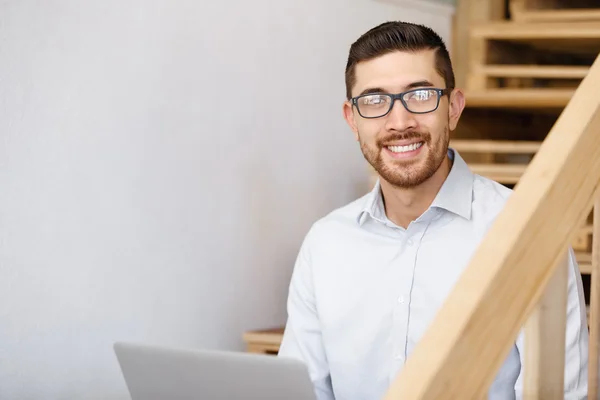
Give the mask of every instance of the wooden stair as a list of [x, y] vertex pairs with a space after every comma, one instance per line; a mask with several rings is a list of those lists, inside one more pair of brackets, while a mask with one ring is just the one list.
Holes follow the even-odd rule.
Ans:
[[[587, 74], [592, 61], [600, 50], [600, 19], [591, 18], [574, 23], [570, 20], [553, 19], [534, 22], [526, 18], [473, 23], [468, 30], [469, 62], [466, 90], [467, 103], [469, 107], [524, 109], [553, 109], [558, 112], [564, 108], [571, 98], [582, 80]], [[555, 15], [578, 15], [582, 17], [584, 10], [541, 10], [533, 9], [531, 13], [544, 13], [551, 12]], [[524, 1], [517, 1], [520, 5], [512, 5], [513, 9], [520, 10], [527, 6]], [[600, 14], [600, 8], [591, 10]]]
[[[600, 9], [587, 7], [579, 8], [550, 8], [544, 7], [540, 8], [540, 3], [523, 0], [511, 0], [509, 3], [510, 12], [513, 20], [525, 22], [571, 22], [594, 21], [600, 20]], [[594, 3], [590, 1], [590, 6]], [[569, 2], [564, 5], [568, 6]]]
[[576, 252], [576, 256], [579, 267], [582, 274], [584, 274], [588, 275], [592, 273], [592, 254], [589, 252]]
[[558, 21], [563, 22], [567, 21], [572, 22], [578, 22], [594, 20], [600, 20], [600, 10], [591, 8], [589, 9], [565, 10], [552, 10], [554, 9], [529, 11], [522, 12], [515, 20], [529, 22], [553, 22]]
[[472, 37], [489, 39], [515, 41], [517, 42], [536, 45], [549, 46], [554, 49], [556, 48], [554, 42], [564, 45], [566, 47], [558, 47], [564, 50], [570, 52], [575, 50], [588, 49], [591, 44], [598, 44], [600, 37], [600, 21], [587, 21], [575, 23], [562, 21], [558, 22], [520, 22], [505, 20], [483, 23], [474, 25], [471, 29], [471, 33]]
[[531, 65], [505, 65], [499, 64], [497, 65], [487, 65], [478, 67], [478, 72], [486, 75], [490, 77], [507, 77], [530, 78], [580, 79], [584, 79], [590, 68], [586, 66], [571, 66], [567, 65], [557, 66]]
[[501, 89], [471, 90], [467, 89], [465, 95], [468, 107], [490, 108], [488, 107], [523, 109], [523, 108], [532, 109], [543, 109], [550, 108], [561, 109], [566, 106], [574, 93], [574, 89], [541, 89], [534, 88], [530, 89]]
[[[465, 115], [472, 121], [461, 121], [449, 145], [459, 151], [474, 172], [510, 187], [518, 184], [529, 163], [535, 156], [549, 130], [547, 124], [539, 123], [533, 118], [542, 116], [556, 120], [573, 96], [582, 81], [588, 74], [592, 63], [600, 52], [600, 2], [596, 0], [459, 0], [459, 20], [466, 28], [456, 31], [460, 37], [455, 40], [455, 47], [468, 42], [467, 50], [457, 51], [459, 70], [459, 86], [464, 88], [466, 99]], [[591, 286], [593, 228], [591, 214], [582, 224], [571, 244], [575, 252], [581, 274], [588, 277], [583, 284], [590, 300], [599, 297]]]
[[451, 147], [461, 152], [467, 153], [471, 152], [486, 153], [502, 153], [525, 154], [533, 154], [538, 151], [542, 143], [538, 141], [519, 141], [515, 140], [511, 141], [505, 140], [476, 140], [454, 139], [450, 143]]
[[475, 173], [489, 178], [503, 184], [514, 184], [518, 183], [519, 179], [523, 174], [528, 165], [522, 164], [490, 164], [484, 163], [476, 164], [472, 163], [470, 166], [471, 170]]

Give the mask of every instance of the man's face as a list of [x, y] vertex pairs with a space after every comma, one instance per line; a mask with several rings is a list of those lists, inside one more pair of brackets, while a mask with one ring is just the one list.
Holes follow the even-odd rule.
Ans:
[[[359, 142], [365, 158], [384, 180], [397, 187], [408, 188], [417, 186], [429, 179], [439, 168], [447, 153], [449, 141], [449, 132], [454, 130], [464, 106], [464, 100], [462, 92], [454, 90], [449, 100], [448, 96], [441, 96], [438, 108], [434, 111], [422, 114], [410, 113], [397, 99], [391, 111], [383, 117], [370, 119], [361, 116], [355, 106], [350, 102], [344, 103], [344, 115]], [[435, 71], [435, 53], [432, 49], [413, 53], [396, 51], [358, 64], [355, 69], [356, 83], [352, 89], [352, 97], [366, 93], [395, 94], [414, 89], [445, 89], [444, 79]], [[418, 92], [413, 94], [410, 101], [420, 102], [426, 92]], [[437, 95], [432, 96], [433, 106], [437, 105]]]

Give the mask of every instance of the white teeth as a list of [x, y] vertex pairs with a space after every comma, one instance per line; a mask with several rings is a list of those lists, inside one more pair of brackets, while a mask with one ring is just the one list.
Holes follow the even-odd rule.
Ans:
[[388, 146], [387, 148], [391, 151], [395, 153], [402, 153], [406, 152], [413, 151], [419, 148], [423, 145], [423, 142], [418, 142], [420, 143], [415, 143], [410, 145], [404, 146]]

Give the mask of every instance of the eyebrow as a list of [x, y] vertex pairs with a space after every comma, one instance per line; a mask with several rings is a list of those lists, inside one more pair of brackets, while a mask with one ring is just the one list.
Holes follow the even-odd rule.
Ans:
[[[433, 83], [427, 80], [423, 80], [419, 81], [413, 82], [405, 86], [404, 90], [408, 90], [420, 87], [433, 87], [434, 85]], [[378, 93], [389, 93], [389, 92], [382, 88], [376, 87], [374, 88], [368, 88], [362, 91], [358, 96], [369, 94]]]

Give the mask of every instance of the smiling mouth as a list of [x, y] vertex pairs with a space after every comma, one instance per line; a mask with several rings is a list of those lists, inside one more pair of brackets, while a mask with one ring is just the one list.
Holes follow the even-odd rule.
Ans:
[[423, 142], [418, 142], [409, 145], [401, 146], [386, 146], [387, 149], [392, 152], [398, 154], [406, 153], [417, 150], [418, 149], [425, 143]]

